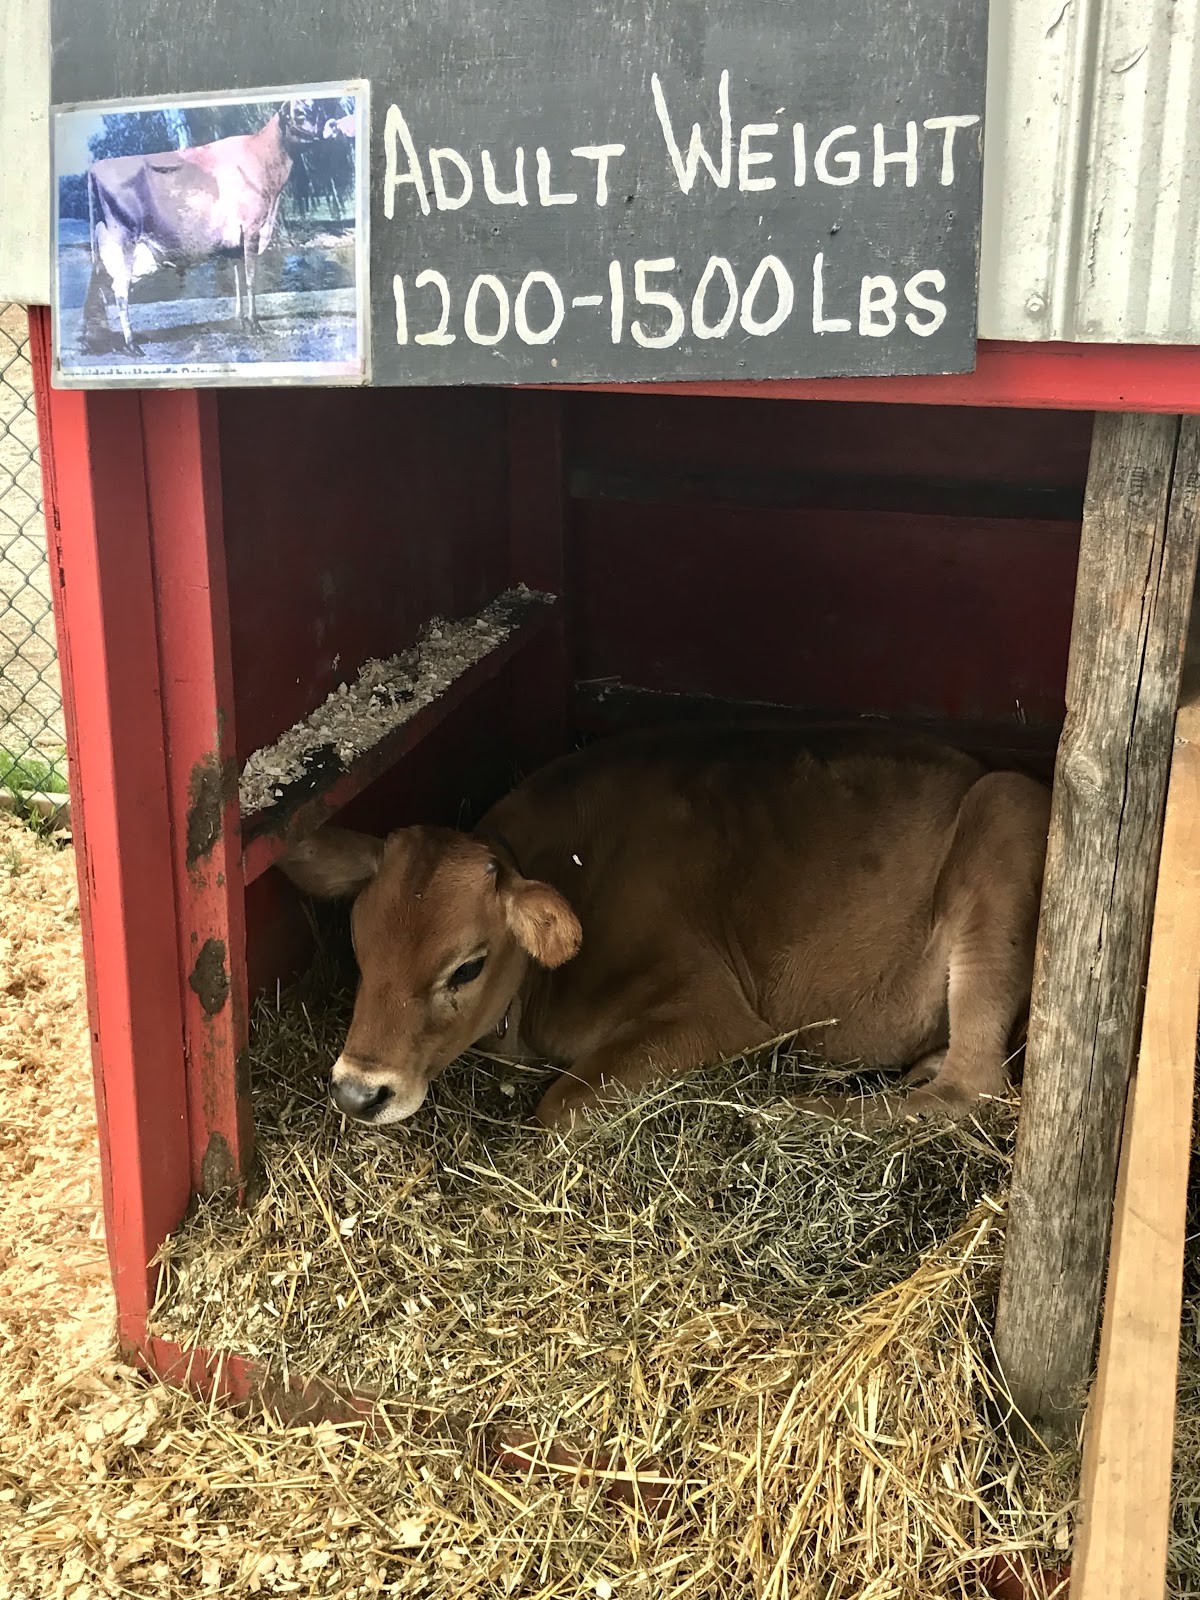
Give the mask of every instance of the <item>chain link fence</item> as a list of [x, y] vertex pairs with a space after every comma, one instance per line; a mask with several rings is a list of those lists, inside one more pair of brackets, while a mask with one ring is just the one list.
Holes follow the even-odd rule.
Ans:
[[[66, 798], [65, 736], [43, 512], [41, 479], [26, 312], [22, 306], [0, 303], [0, 801], [11, 808], [32, 809], [51, 821]], [[37, 797], [63, 795], [62, 802]]]

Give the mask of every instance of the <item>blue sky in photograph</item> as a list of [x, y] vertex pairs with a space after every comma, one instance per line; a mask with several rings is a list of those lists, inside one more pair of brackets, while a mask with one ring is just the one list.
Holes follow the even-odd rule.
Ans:
[[59, 177], [85, 172], [91, 160], [88, 139], [103, 129], [103, 118], [91, 113], [73, 112], [56, 115], [55, 139], [56, 153], [56, 169]]

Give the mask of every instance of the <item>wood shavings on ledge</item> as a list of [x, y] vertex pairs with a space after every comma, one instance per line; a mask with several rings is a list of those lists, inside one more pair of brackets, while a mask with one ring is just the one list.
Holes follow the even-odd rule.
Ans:
[[375, 746], [444, 694], [460, 676], [508, 641], [528, 620], [553, 603], [553, 597], [518, 586], [503, 592], [479, 613], [454, 621], [433, 617], [411, 647], [385, 660], [368, 659], [352, 683], [340, 685], [321, 706], [271, 744], [252, 753], [245, 762], [239, 779], [239, 798], [244, 819], [273, 808], [289, 786], [309, 779], [315, 763], [344, 773]]

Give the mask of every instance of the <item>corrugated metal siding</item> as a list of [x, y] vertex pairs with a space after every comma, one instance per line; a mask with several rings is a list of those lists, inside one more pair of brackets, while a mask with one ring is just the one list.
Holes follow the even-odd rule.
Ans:
[[0, 302], [47, 303], [50, 290], [50, 176], [48, 115], [50, 74], [49, 63], [49, 0], [0, 0], [0, 259]]
[[[1200, 344], [1200, 0], [992, 0], [980, 313], [980, 336], [998, 339]], [[49, 189], [46, 121], [49, 77], [48, 0], [0, 0], [0, 299], [44, 303], [49, 297]]]
[[1200, 279], [1195, 260], [1200, 243], [1200, 0], [993, 0], [989, 55], [984, 234], [981, 268], [980, 334], [982, 338], [1200, 344]]

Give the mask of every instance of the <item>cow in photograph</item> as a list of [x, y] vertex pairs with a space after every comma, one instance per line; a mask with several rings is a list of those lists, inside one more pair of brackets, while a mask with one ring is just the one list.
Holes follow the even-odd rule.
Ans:
[[413, 1115], [435, 1077], [470, 1045], [512, 1060], [549, 1062], [562, 1069], [538, 1107], [543, 1122], [561, 1126], [618, 1092], [740, 1054], [797, 1029], [814, 1056], [874, 1068], [910, 1068], [901, 1096], [800, 1102], [813, 1111], [878, 1123], [899, 1115], [960, 1117], [1005, 1090], [1012, 1039], [1027, 1015], [1049, 814], [1046, 786], [1016, 772], [995, 770], [931, 740], [878, 741], [834, 734], [815, 741], [775, 729], [644, 732], [599, 743], [549, 765], [496, 804], [472, 835], [434, 827], [405, 827], [384, 840], [328, 826], [288, 851], [280, 866], [300, 889], [319, 897], [355, 897], [350, 920], [361, 980], [348, 1034], [332, 1074], [332, 1099], [348, 1115], [381, 1125]]
[[259, 131], [160, 154], [109, 157], [92, 163], [87, 176], [92, 272], [83, 312], [83, 343], [90, 350], [110, 342], [106, 305], [115, 303], [126, 353], [141, 354], [131, 329], [128, 298], [133, 284], [164, 267], [184, 268], [215, 258], [234, 258], [236, 317], [249, 330], [260, 331], [255, 302], [256, 263], [273, 238], [283, 189], [288, 182], [298, 148], [321, 139], [322, 130], [315, 103], [304, 98], [287, 101]]

